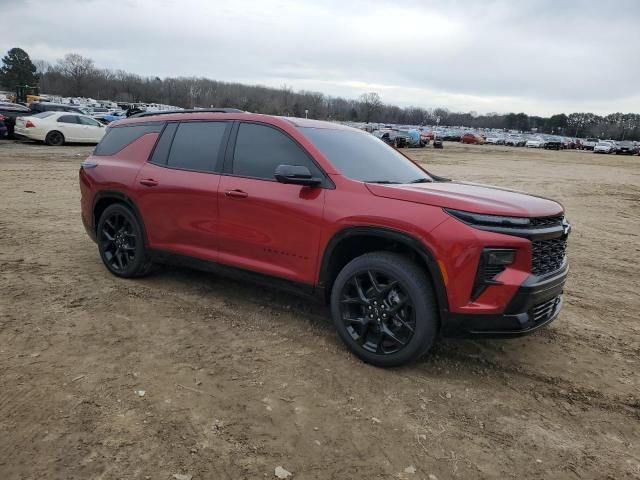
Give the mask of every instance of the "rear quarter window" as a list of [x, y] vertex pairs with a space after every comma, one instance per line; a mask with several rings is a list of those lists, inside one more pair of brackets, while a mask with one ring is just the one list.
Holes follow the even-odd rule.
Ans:
[[162, 123], [149, 124], [114, 127], [108, 128], [105, 135], [94, 151], [94, 155], [99, 156], [108, 156], [113, 155], [120, 151], [128, 145], [144, 135], [150, 133], [159, 133], [163, 127]]

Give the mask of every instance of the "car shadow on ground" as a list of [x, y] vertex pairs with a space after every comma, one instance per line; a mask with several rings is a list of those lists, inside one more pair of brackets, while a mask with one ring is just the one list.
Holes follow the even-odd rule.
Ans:
[[[158, 265], [151, 276], [144, 279], [144, 283], [164, 289], [181, 289], [183, 294], [223, 298], [227, 305], [240, 306], [252, 305], [256, 308], [266, 307], [281, 314], [289, 313], [302, 318], [313, 326], [316, 334], [326, 335], [326, 339], [335, 344], [342, 346], [332, 322], [329, 306], [316, 297], [295, 294], [273, 288], [269, 288], [258, 282], [243, 282], [219, 274], [176, 266]], [[479, 367], [493, 367], [502, 357], [507, 361], [512, 360], [522, 348], [522, 343], [509, 340], [491, 339], [455, 339], [439, 337], [430, 351], [415, 362], [390, 370], [425, 374], [429, 372], [434, 363], [445, 365], [455, 363], [458, 369], [467, 369], [472, 374]], [[352, 355], [345, 346], [343, 346], [344, 355]]]

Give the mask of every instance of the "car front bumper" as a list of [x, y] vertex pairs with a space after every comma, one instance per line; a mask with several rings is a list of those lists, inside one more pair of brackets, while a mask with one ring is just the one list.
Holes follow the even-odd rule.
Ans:
[[518, 290], [503, 313], [498, 315], [474, 315], [447, 312], [442, 319], [442, 334], [446, 337], [468, 337], [506, 338], [523, 336], [541, 328], [550, 323], [558, 316], [562, 307], [562, 294], [569, 269], [566, 259], [563, 266], [553, 274], [543, 278], [531, 276]]

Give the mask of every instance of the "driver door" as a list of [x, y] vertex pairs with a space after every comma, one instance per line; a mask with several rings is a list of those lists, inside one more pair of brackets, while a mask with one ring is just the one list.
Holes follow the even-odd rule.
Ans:
[[225, 162], [225, 175], [221, 177], [218, 193], [219, 217], [219, 262], [303, 283], [313, 284], [318, 257], [319, 241], [322, 228], [326, 187], [320, 186], [312, 187], [279, 183], [274, 176], [275, 168], [281, 164], [307, 166], [314, 177], [327, 178], [304, 149], [283, 131], [269, 125], [243, 122], [238, 125], [232, 134], [232, 149]]
[[60, 131], [64, 136], [65, 140], [68, 142], [78, 142], [82, 141], [83, 135], [83, 126], [79, 122], [79, 115], [70, 114], [59, 116], [56, 122], [55, 129]]
[[104, 126], [96, 120], [89, 117], [83, 116], [78, 117], [79, 122], [82, 127], [82, 135], [83, 141], [91, 143], [98, 143], [102, 138], [104, 136], [105, 130]]

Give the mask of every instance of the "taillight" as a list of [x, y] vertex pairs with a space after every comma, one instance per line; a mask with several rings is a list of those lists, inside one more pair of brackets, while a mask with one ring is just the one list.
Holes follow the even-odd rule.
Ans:
[[27, 120], [25, 124], [25, 128], [35, 128], [35, 124], [30, 120]]

